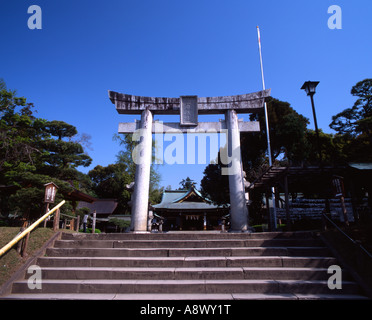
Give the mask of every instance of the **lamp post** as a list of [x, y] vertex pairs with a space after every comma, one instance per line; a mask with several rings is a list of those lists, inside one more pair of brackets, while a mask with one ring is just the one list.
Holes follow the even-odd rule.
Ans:
[[319, 81], [307, 81], [302, 85], [301, 89], [303, 89], [311, 99], [312, 109], [314, 120], [315, 129], [317, 142], [318, 155], [319, 159], [319, 163], [321, 166], [322, 161], [320, 145], [319, 134], [315, 109], [314, 105], [314, 101], [313, 97], [316, 91], [315, 89], [316, 87], [319, 83]]
[[[46, 214], [49, 210], [49, 205], [50, 203], [54, 203], [56, 194], [57, 192], [58, 186], [52, 182], [48, 182], [50, 183], [44, 184], [45, 190], [44, 203], [46, 203], [46, 207], [45, 212]], [[47, 219], [44, 220], [44, 221], [44, 229], [46, 226]], [[57, 214], [58, 213], [56, 213], [55, 218]]]

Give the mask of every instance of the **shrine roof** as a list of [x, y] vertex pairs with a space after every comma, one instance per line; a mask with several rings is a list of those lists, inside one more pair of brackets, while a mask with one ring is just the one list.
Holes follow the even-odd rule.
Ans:
[[154, 209], [162, 210], [177, 210], [181, 211], [186, 210], [209, 210], [226, 209], [222, 206], [216, 205], [212, 203], [212, 201], [202, 195], [193, 185], [192, 187], [187, 190], [164, 190], [162, 200], [158, 205], [153, 205]]

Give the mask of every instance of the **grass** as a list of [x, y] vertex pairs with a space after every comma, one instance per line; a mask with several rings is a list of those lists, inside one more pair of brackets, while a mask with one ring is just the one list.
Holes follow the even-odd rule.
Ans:
[[[8, 251], [0, 257], [0, 286], [4, 284], [12, 275], [18, 269], [26, 262], [28, 258], [43, 246], [54, 234], [53, 229], [47, 228], [43, 228], [39, 227], [32, 231], [30, 235], [26, 252], [28, 256], [22, 257], [16, 252], [17, 245], [15, 245]], [[4, 246], [16, 236], [19, 232], [20, 228], [18, 227], [0, 227], [0, 249]]]

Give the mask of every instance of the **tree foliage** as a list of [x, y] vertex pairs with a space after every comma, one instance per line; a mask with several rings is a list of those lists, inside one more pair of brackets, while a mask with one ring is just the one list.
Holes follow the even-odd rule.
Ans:
[[125, 190], [125, 185], [131, 183], [131, 178], [127, 171], [126, 165], [122, 163], [117, 163], [115, 164], [111, 164], [105, 167], [98, 165], [93, 169], [89, 171], [88, 175], [91, 179], [93, 183], [92, 187], [96, 195], [100, 198], [113, 198], [118, 201], [118, 205], [116, 211], [122, 213], [129, 212], [128, 201], [130, 201], [131, 196], [129, 191]]
[[[131, 134], [119, 135], [114, 135], [114, 140], [118, 141], [123, 148], [117, 155], [117, 163], [121, 163], [126, 165], [127, 172], [132, 182], [135, 180], [136, 165], [133, 160], [132, 157], [133, 152], [138, 142], [133, 140]], [[149, 199], [150, 203], [155, 204], [161, 202], [161, 190], [159, 189], [160, 175], [157, 170], [157, 165], [154, 164], [155, 156], [155, 151], [156, 147], [154, 142], [152, 145], [152, 162], [150, 170], [150, 182]]]
[[201, 181], [201, 192], [203, 196], [211, 200], [214, 204], [219, 205], [225, 205], [230, 202], [229, 195], [229, 182], [227, 174], [222, 176], [221, 171], [224, 166], [220, 161], [217, 163], [212, 163], [208, 165], [205, 169], [203, 173], [204, 175]]
[[[36, 117], [33, 112], [33, 103], [28, 103], [24, 97], [17, 97], [16, 92], [8, 89], [1, 79], [0, 84], [0, 185], [7, 186], [14, 186], [16, 191], [10, 193], [4, 190], [1, 194], [1, 215], [15, 214], [33, 218], [40, 216], [43, 212], [44, 184], [52, 181], [59, 186], [56, 201], [61, 201], [63, 192], [69, 192], [73, 190], [73, 186], [89, 190], [90, 180], [75, 168], [79, 166], [89, 166], [92, 160], [84, 151], [81, 145], [70, 140], [77, 134], [76, 127], [61, 121], [49, 121]], [[65, 205], [63, 209], [67, 209], [70, 205]]]
[[332, 117], [332, 122], [330, 125], [330, 127], [340, 134], [349, 134], [353, 136], [356, 136], [360, 134], [366, 134], [370, 138], [372, 138], [372, 79], [366, 79], [359, 82], [351, 88], [351, 95], [358, 97], [358, 98], [354, 104], [353, 107], [345, 109], [341, 112]]
[[[132, 140], [132, 136], [128, 134], [120, 136], [116, 134], [114, 138], [123, 148], [117, 155], [117, 160], [115, 164], [110, 164], [104, 167], [99, 165], [90, 170], [88, 174], [93, 183], [93, 189], [97, 196], [101, 198], [117, 198], [118, 204], [116, 211], [118, 213], [130, 213], [130, 207], [127, 205], [131, 198], [131, 193], [124, 187], [135, 180], [135, 176], [136, 166], [132, 159], [132, 153], [136, 145], [136, 142]], [[158, 183], [159, 185], [160, 176], [152, 165], [150, 173], [150, 180], [149, 201], [153, 204], [160, 202], [161, 200], [162, 189], [159, 189]]]
[[[298, 113], [292, 108], [288, 102], [284, 102], [271, 97], [267, 101], [272, 156], [273, 160], [282, 164], [297, 164], [302, 162], [309, 154], [309, 145], [307, 139], [307, 129], [308, 119]], [[267, 137], [266, 130], [265, 117], [263, 112], [250, 115], [250, 121], [259, 121], [260, 125], [260, 132], [250, 133], [241, 133], [241, 152], [243, 167], [246, 173], [246, 180], [252, 181], [268, 168]], [[201, 182], [202, 193], [209, 198], [215, 203], [221, 205], [229, 203], [229, 183], [227, 175], [221, 175], [221, 171], [224, 165], [219, 158], [214, 163], [208, 165], [204, 172], [204, 176]]]
[[332, 121], [330, 127], [337, 132], [335, 139], [343, 142], [342, 148], [342, 152], [347, 160], [352, 161], [372, 161], [372, 79], [364, 79], [352, 87], [351, 92], [352, 95], [358, 97], [353, 106], [345, 109], [341, 112], [332, 117]]
[[[320, 128], [319, 139], [323, 165], [337, 165], [352, 162], [372, 161], [372, 79], [364, 79], [351, 88], [351, 94], [358, 98], [352, 107], [344, 110], [333, 117], [330, 126], [337, 134], [324, 133]], [[319, 165], [317, 154], [317, 139], [315, 131], [307, 128], [309, 122], [307, 118], [299, 114], [287, 103], [271, 97], [267, 100], [272, 156], [274, 165]], [[257, 133], [249, 133], [241, 134], [241, 148], [243, 167], [247, 175], [247, 181], [253, 181], [263, 173], [268, 167], [267, 140], [264, 113], [250, 115], [250, 120], [259, 121], [261, 130]], [[203, 193], [211, 198], [214, 202], [219, 204], [228, 203], [229, 199], [228, 178], [221, 175], [221, 163], [217, 161], [207, 166], [201, 184]]]
[[188, 177], [186, 179], [182, 179], [180, 183], [179, 184], [181, 187], [177, 190], [187, 190], [191, 188], [194, 183], [195, 185], [195, 181]]
[[43, 151], [38, 148], [38, 144], [45, 135], [42, 131], [44, 124], [44, 120], [35, 118], [32, 113], [33, 104], [27, 103], [25, 98], [21, 97], [16, 97], [16, 92], [7, 89], [4, 81], [0, 80], [0, 178], [4, 179], [7, 172], [18, 171], [25, 171], [34, 169], [38, 159]]
[[79, 172], [75, 169], [80, 166], [88, 167], [91, 164], [92, 160], [84, 151], [82, 145], [71, 140], [71, 138], [78, 134], [75, 127], [62, 121], [47, 121], [45, 125], [44, 129], [49, 135], [42, 140], [40, 144], [46, 152], [43, 158], [43, 165], [41, 170], [48, 175], [52, 174], [57, 177], [64, 180], [76, 180], [79, 174]]
[[[281, 101], [270, 96], [267, 100], [267, 105], [269, 122], [271, 149], [273, 161], [279, 157], [288, 162], [300, 162], [306, 154], [306, 131], [309, 120], [295, 111], [288, 102]], [[252, 162], [251, 166], [260, 162], [261, 158], [267, 153], [267, 136], [264, 112], [250, 115], [250, 121], [259, 121], [260, 125], [260, 132], [251, 134], [251, 133], [242, 134], [242, 154], [247, 156], [243, 160]]]

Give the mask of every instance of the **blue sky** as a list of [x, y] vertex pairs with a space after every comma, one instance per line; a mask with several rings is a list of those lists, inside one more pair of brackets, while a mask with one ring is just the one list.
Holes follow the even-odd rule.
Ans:
[[[104, 166], [115, 162], [120, 146], [112, 140], [120, 122], [131, 122], [135, 117], [118, 115], [106, 92], [111, 90], [135, 95], [177, 97], [181, 95], [218, 96], [248, 93], [262, 90], [256, 27], [260, 27], [266, 87], [272, 89], [272, 96], [290, 103], [295, 110], [310, 119], [309, 128], [313, 128], [310, 100], [300, 88], [306, 80], [320, 81], [315, 98], [318, 126], [326, 132], [331, 132], [329, 124], [333, 115], [354, 104], [355, 98], [350, 95], [350, 88], [359, 81], [372, 76], [372, 40], [372, 0], [259, 1], [237, 0], [112, 0], [101, 1], [87, 0], [40, 0], [28, 1], [0, 0], [1, 49], [0, 54], [0, 77], [4, 79], [8, 87], [35, 104], [38, 116], [50, 120], [61, 120], [76, 126], [79, 132], [91, 135], [92, 150], [86, 150], [93, 159], [91, 167], [81, 169], [84, 173], [99, 164]], [[166, 165], [159, 168], [162, 178], [162, 185], [176, 187], [186, 175], [200, 183], [204, 166], [182, 165]], [[42, 30], [31, 30], [27, 27], [28, 7], [34, 3], [42, 8]], [[329, 30], [327, 22], [330, 15], [327, 11], [330, 5], [338, 5], [342, 10], [342, 29]], [[158, 118], [166, 121], [171, 118]]]

